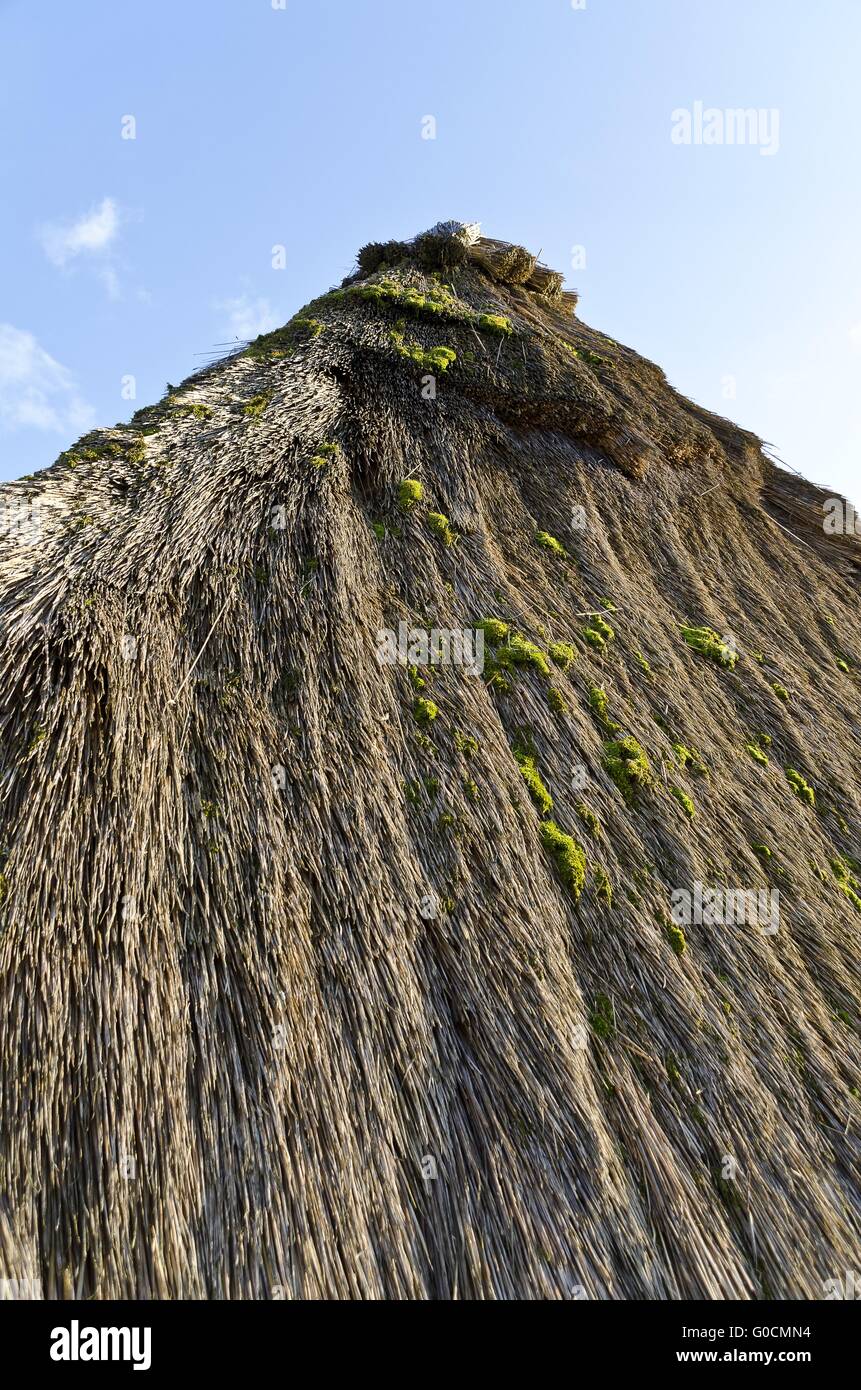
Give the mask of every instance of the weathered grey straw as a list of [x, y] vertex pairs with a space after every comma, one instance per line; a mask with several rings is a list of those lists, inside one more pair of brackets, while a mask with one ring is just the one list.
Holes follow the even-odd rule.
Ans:
[[[9, 525], [0, 545], [2, 780], [0, 958], [0, 1279], [37, 1282], [46, 1297], [299, 1298], [813, 1298], [858, 1265], [859, 644], [857, 539], [822, 532], [823, 493], [776, 467], [754, 437], [676, 395], [658, 368], [573, 317], [574, 296], [527, 251], [454, 229], [363, 251], [361, 271], [279, 331], [199, 373], [127, 425], [93, 433], [42, 474], [2, 487], [7, 516], [30, 516], [36, 539]], [[377, 662], [380, 629], [468, 629], [490, 618], [484, 673]], [[780, 891], [780, 929], [671, 923], [671, 893], [699, 883]], [[611, 747], [628, 735], [646, 752], [653, 780], [624, 798]], [[680, 625], [713, 629], [721, 643], [701, 651], [687, 644]]]

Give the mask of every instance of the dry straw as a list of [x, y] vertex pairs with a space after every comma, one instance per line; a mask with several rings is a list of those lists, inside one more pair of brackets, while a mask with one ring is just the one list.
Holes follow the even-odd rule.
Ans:
[[[0, 941], [0, 1279], [39, 1279], [46, 1297], [309, 1298], [814, 1298], [858, 1263], [858, 911], [850, 895], [858, 843], [858, 612], [856, 543], [824, 544], [817, 491], [777, 470], [752, 437], [677, 396], [656, 367], [574, 319], [554, 277], [519, 248], [461, 237], [465, 253], [397, 244], [278, 333], [201, 372], [127, 426], [92, 435], [45, 472], [1, 489], [6, 504], [38, 504], [39, 543], [0, 542], [3, 899]], [[508, 626], [483, 674], [379, 665], [375, 652], [380, 627], [468, 629], [491, 617]], [[682, 944], [667, 927], [671, 892], [694, 882], [779, 889], [782, 929], [691, 925]], [[610, 777], [605, 743], [629, 736], [696, 804], [692, 820], [658, 775], [629, 801]], [[580, 898], [565, 885], [565, 839], [544, 831], [513, 751], [525, 746], [553, 803], [552, 821], [587, 861]], [[735, 635], [740, 659], [720, 668], [681, 639], [682, 622]], [[815, 788], [815, 810], [793, 793], [788, 767]], [[764, 766], [744, 750], [759, 733], [771, 738]], [[677, 749], [694, 747], [707, 776], [681, 765]], [[422, 483], [409, 511], [398, 502], [404, 479]]]

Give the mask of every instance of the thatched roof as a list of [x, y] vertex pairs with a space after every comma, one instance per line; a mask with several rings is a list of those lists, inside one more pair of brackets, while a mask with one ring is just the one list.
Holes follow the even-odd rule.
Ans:
[[[221, 1297], [822, 1297], [823, 1283], [858, 1265], [860, 863], [858, 541], [823, 544], [820, 493], [776, 468], [753, 437], [676, 395], [658, 368], [583, 324], [526, 251], [439, 230], [435, 237], [364, 253], [360, 272], [277, 331], [198, 374], [126, 425], [91, 434], [43, 474], [2, 487], [5, 505], [37, 518], [36, 544], [7, 529], [0, 543], [2, 778], [0, 972], [0, 1278], [39, 1281], [46, 1296]], [[672, 894], [697, 884], [780, 891], [780, 929], [673, 923]], [[380, 630], [474, 630], [486, 620], [485, 671], [379, 662]]]

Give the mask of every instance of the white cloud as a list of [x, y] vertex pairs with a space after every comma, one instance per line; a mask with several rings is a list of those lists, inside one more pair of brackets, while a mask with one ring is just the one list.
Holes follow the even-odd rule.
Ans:
[[70, 261], [83, 254], [99, 256], [108, 251], [118, 233], [120, 220], [116, 203], [111, 197], [105, 197], [100, 205], [74, 221], [61, 224], [47, 224], [40, 229], [38, 235], [46, 255], [53, 264], [62, 268]]
[[277, 315], [269, 301], [261, 296], [254, 301], [246, 294], [237, 297], [217, 302], [214, 307], [223, 315], [220, 331], [232, 338], [236, 338], [243, 341], [251, 340], [280, 326], [282, 319]]
[[851, 327], [849, 330], [849, 337], [854, 347], [861, 347], [861, 321]]
[[80, 435], [94, 423], [95, 411], [79, 394], [72, 375], [42, 348], [33, 334], [6, 323], [0, 323], [0, 429], [9, 430], [28, 427], [70, 435]]

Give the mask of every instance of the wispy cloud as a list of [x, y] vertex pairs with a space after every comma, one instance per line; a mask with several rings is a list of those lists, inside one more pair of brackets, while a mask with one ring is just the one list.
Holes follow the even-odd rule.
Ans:
[[105, 197], [99, 206], [73, 221], [45, 224], [39, 229], [38, 236], [45, 252], [52, 264], [62, 268], [80, 256], [102, 257], [110, 249], [118, 234], [120, 223], [119, 211], [113, 198]]
[[230, 337], [244, 341], [253, 339], [278, 327], [282, 321], [267, 298], [261, 297], [254, 299], [244, 294], [237, 297], [217, 302], [214, 307], [221, 315], [219, 331]]
[[0, 323], [0, 428], [7, 431], [27, 427], [69, 435], [80, 435], [94, 423], [95, 413], [92, 406], [81, 397], [71, 373], [42, 348], [33, 334], [7, 323]]

